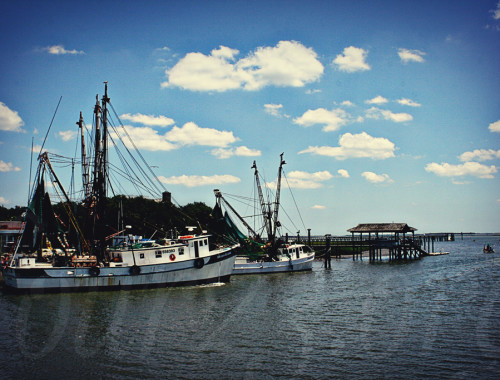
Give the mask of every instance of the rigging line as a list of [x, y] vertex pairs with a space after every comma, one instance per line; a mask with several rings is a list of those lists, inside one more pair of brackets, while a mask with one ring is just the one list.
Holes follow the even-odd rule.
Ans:
[[128, 134], [114, 108], [112, 104], [110, 103], [112, 109], [119, 123], [123, 128], [129, 139], [133, 145], [134, 148], [144, 164], [148, 169], [150, 173], [156, 180], [162, 189], [165, 191], [167, 190], [163, 185], [163, 184], [158, 178], [153, 171], [144, 158], [141, 153], [136, 146], [133, 141]]
[[[152, 176], [160, 185], [163, 190], [167, 191], [163, 184], [154, 173], [151, 168], [145, 160], [139, 150], [135, 145], [132, 139], [123, 125], [112, 104], [110, 103], [112, 109], [115, 115], [119, 122], [119, 124], [130, 142], [139, 156], [142, 160], [144, 164], [149, 170]], [[155, 184], [151, 177], [147, 175], [144, 171], [143, 167], [139, 164], [126, 145], [118, 132], [114, 126], [112, 126], [116, 133], [129, 155], [132, 159], [136, 165], [138, 169], [142, 172], [144, 176], [151, 185], [161, 194], [161, 191]], [[173, 203], [179, 207], [181, 207], [179, 203], [175, 198], [176, 197], [171, 196]], [[129, 167], [131, 166], [127, 164]]]
[[[130, 166], [125, 158], [114, 140], [110, 134], [111, 141], [115, 149], [116, 153], [121, 163], [124, 170], [122, 171], [115, 165], [109, 163], [114, 169], [115, 167], [116, 172], [122, 172], [122, 176], [130, 182], [135, 188], [138, 194], [140, 192], [137, 186], [137, 182], [142, 183], [139, 177]], [[112, 126], [113, 130], [115, 128]]]
[[224, 197], [228, 197], [232, 199], [237, 200], [242, 199], [240, 200], [245, 200], [253, 202], [254, 201], [254, 197], [247, 197], [239, 195], [231, 194], [224, 192]]
[[46, 134], [42, 145], [40, 149], [39, 155], [41, 154], [45, 144], [47, 138], [54, 120], [54, 119], [56, 115], [60, 104], [62, 99], [62, 96], [61, 96], [58, 103], [53, 116]]
[[288, 189], [289, 187], [290, 193], [291, 195], [298, 213], [300, 219], [305, 230], [307, 230], [307, 229], [304, 222], [302, 218], [302, 216], [298, 207], [294, 196], [292, 190], [291, 192], [291, 187], [289, 184], [288, 179], [286, 176], [285, 172], [283, 170], [283, 176], [284, 176], [287, 183]]
[[146, 187], [145, 187], [143, 183], [133, 178], [125, 172], [117, 168], [113, 165], [111, 166], [115, 169], [113, 173], [112, 172], [113, 179], [124, 194], [127, 193], [124, 186], [122, 186], [118, 180], [118, 176], [119, 177], [126, 179], [135, 189], [136, 193], [140, 195], [141, 193], [141, 189], [146, 192], [147, 192], [152, 196], [154, 197], [155, 195], [151, 190]]
[[[123, 168], [122, 174], [124, 178], [128, 180], [135, 187], [137, 192], [140, 193], [136, 183], [141, 183], [141, 179], [135, 172], [131, 166], [128, 163], [112, 136], [110, 136], [112, 143], [115, 148], [115, 151], [120, 161]], [[121, 170], [115, 165], [112, 165], [117, 172]], [[120, 138], [114, 126], [112, 127], [120, 140]], [[125, 174], [128, 176], [126, 178]]]
[[[143, 168], [137, 161], [125, 144], [117, 130], [117, 128], [113, 125], [111, 125], [111, 126], [119, 139], [122, 143], [129, 155], [133, 162], [135, 163], [136, 167], [142, 175], [142, 178], [146, 180], [150, 185], [154, 187], [157, 192], [160, 193], [161, 191], [156, 187], [154, 183], [148, 176], [145, 172]], [[127, 164], [130, 168], [134, 174], [138, 181], [142, 182], [141, 178], [136, 174], [135, 173], [128, 163]], [[119, 152], [119, 150], [116, 143], [113, 141], [114, 146], [115, 146]], [[125, 128], [123, 127], [121, 128], [127, 133]]]
[[32, 167], [33, 155], [33, 151], [34, 137], [32, 137], [31, 153], [30, 164], [29, 184], [28, 191], [28, 204], [29, 202], [31, 191], [31, 183]]
[[115, 170], [119, 174], [124, 178], [128, 180], [135, 188], [138, 194], [140, 194], [139, 185], [147, 192], [153, 197], [157, 197], [157, 192], [155, 195], [154, 189], [148, 187], [144, 184], [139, 176], [135, 173], [133, 169], [128, 163], [123, 155], [112, 137], [110, 137], [113, 145], [116, 148], [116, 152], [124, 170], [120, 170], [118, 166], [110, 164]]

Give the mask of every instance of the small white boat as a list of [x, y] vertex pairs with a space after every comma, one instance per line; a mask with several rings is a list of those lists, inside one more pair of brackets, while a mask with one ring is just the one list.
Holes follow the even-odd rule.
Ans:
[[245, 274], [259, 274], [270, 273], [287, 272], [308, 271], [312, 269], [315, 253], [308, 246], [301, 244], [292, 244], [286, 247], [279, 248], [274, 260], [253, 260], [247, 256], [237, 256], [235, 261], [233, 273], [234, 275]]

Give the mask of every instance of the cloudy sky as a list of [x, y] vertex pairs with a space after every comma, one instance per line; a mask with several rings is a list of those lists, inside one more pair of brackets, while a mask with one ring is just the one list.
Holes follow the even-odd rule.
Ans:
[[110, 101], [135, 143], [179, 205], [201, 200], [211, 207], [215, 202], [212, 190], [218, 187], [223, 193], [252, 195], [254, 159], [267, 182], [275, 181], [280, 153], [284, 152], [286, 181], [294, 198], [283, 192], [284, 209], [298, 203], [303, 221], [282, 221], [291, 235], [310, 227], [313, 234], [341, 234], [361, 222], [406, 222], [422, 232], [500, 232], [500, 4], [498, 0], [386, 1], [123, 1], [0, 1], [0, 204], [7, 207], [27, 204], [31, 143], [40, 148], [61, 96], [61, 102], [44, 148], [57, 154], [78, 157], [76, 124], [81, 110], [89, 126], [97, 93], [102, 97], [104, 81], [108, 81]]

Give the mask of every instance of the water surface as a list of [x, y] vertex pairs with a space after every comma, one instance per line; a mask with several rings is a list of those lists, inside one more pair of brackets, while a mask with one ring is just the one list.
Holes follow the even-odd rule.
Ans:
[[[332, 260], [332, 270], [324, 270], [321, 262], [314, 262], [313, 272], [232, 277], [230, 284], [182, 288], [70, 294], [12, 295], [0, 294], [0, 368], [3, 378], [156, 378], [207, 379], [298, 378], [302, 379], [343, 378], [500, 378], [500, 245], [497, 237], [458, 240], [454, 242], [436, 243], [436, 249], [451, 251], [449, 255], [426, 258], [409, 263], [387, 263], [369, 264], [367, 260], [354, 262], [350, 259]], [[484, 243], [496, 243], [496, 254], [482, 254]]]

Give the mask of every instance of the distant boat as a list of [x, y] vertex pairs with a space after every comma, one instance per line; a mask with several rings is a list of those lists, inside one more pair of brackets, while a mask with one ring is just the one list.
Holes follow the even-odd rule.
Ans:
[[[214, 190], [217, 202], [214, 210], [214, 214], [224, 227], [223, 233], [230, 241], [239, 242], [241, 247], [236, 259], [234, 266], [233, 274], [237, 275], [244, 274], [258, 274], [284, 272], [308, 271], [312, 269], [315, 253], [310, 247], [299, 242], [288, 243], [283, 236], [278, 237], [278, 228], [282, 226], [278, 219], [280, 204], [281, 178], [282, 178], [284, 161], [282, 152], [280, 159], [280, 163], [276, 188], [276, 196], [273, 207], [271, 201], [265, 199], [263, 193], [255, 160], [253, 166], [256, 185], [258, 191], [261, 214], [259, 215], [263, 225], [262, 230], [267, 232], [267, 239], [261, 238], [261, 233], [257, 233], [235, 209], [227, 200], [218, 189]], [[249, 236], [245, 236], [232, 221], [227, 212], [223, 216], [222, 205], [226, 206], [231, 212], [248, 230]]]
[[[20, 291], [50, 291], [128, 289], [201, 284], [219, 282], [227, 282], [232, 274], [238, 243], [214, 246], [209, 243], [210, 236], [205, 233], [166, 237], [156, 241], [124, 234], [126, 229], [111, 232], [109, 226], [105, 224], [106, 195], [110, 180], [107, 145], [110, 134], [108, 130], [108, 102], [107, 83], [101, 105], [98, 98], [94, 113], [93, 132], [94, 146], [90, 156], [93, 162], [87, 158], [84, 141], [83, 120], [80, 112], [79, 126], [82, 138], [82, 148], [83, 200], [79, 203], [71, 202], [53, 168], [48, 151], [40, 154], [33, 193], [26, 211], [25, 226], [12, 255], [3, 271], [6, 289]], [[45, 185], [47, 178], [60, 196], [65, 215], [65, 222], [55, 213]], [[133, 172], [132, 165], [137, 161], [127, 162], [120, 156], [127, 169], [117, 174], [123, 177]], [[134, 186], [144, 188], [146, 181], [136, 181]], [[120, 137], [114, 128], [113, 143]], [[62, 156], [54, 156], [60, 161]], [[82, 211], [78, 215], [74, 209]]]
[[483, 253], [494, 253], [494, 251], [493, 247], [488, 244], [483, 248]]

